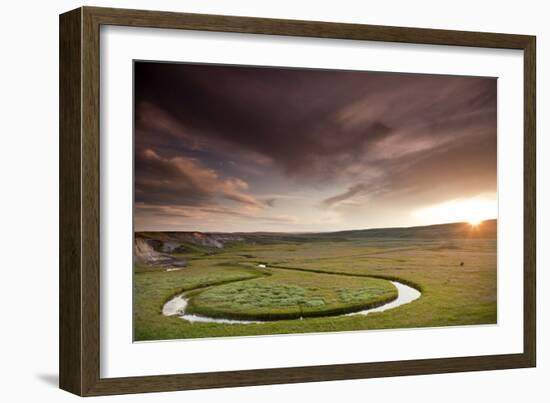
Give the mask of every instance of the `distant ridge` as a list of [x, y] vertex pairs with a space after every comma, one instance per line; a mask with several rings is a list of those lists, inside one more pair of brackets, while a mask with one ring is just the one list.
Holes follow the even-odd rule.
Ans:
[[339, 236], [355, 238], [362, 237], [391, 238], [487, 238], [491, 239], [497, 237], [497, 219], [492, 219], [483, 221], [475, 226], [465, 222], [457, 223], [438, 224], [425, 226], [382, 228], [378, 228], [359, 230], [350, 230], [327, 233], [327, 235], [334, 236]]
[[181, 231], [135, 232], [136, 241], [142, 240], [151, 246], [156, 251], [164, 253], [177, 252], [206, 251], [224, 248], [226, 244], [239, 243], [264, 244], [283, 243], [295, 243], [321, 241], [342, 242], [361, 239], [455, 239], [497, 239], [497, 220], [485, 220], [476, 226], [466, 223], [453, 223], [411, 227], [387, 228], [380, 228], [317, 233], [272, 233], [266, 232], [244, 233], [211, 233], [195, 231]]

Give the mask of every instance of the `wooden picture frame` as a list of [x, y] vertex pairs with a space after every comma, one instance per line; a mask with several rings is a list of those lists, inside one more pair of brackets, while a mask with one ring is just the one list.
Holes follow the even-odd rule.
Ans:
[[[85, 396], [118, 394], [319, 381], [533, 367], [536, 363], [536, 294], [535, 280], [536, 254], [535, 89], [535, 36], [366, 25], [240, 17], [86, 7], [82, 7], [60, 15], [60, 345], [60, 388], [78, 395]], [[524, 56], [524, 201], [523, 290], [524, 302], [523, 353], [513, 354], [315, 366], [116, 378], [100, 378], [99, 256], [100, 240], [99, 112], [100, 30], [101, 25], [110, 25], [327, 38], [524, 50]]]

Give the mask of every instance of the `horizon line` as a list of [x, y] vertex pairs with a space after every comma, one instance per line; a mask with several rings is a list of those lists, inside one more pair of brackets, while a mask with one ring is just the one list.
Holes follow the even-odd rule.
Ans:
[[[222, 234], [256, 234], [260, 233], [279, 234], [323, 234], [343, 232], [389, 229], [404, 229], [425, 227], [456, 224], [469, 224], [469, 221], [455, 221], [449, 222], [420, 225], [406, 226], [375, 227], [363, 228], [345, 229], [321, 231], [297, 231], [293, 232], [277, 231], [212, 231], [190, 230], [134, 230], [133, 233], [154, 232], [185, 232], [187, 233], [192, 232], [207, 233], [211, 234], [215, 233]], [[489, 218], [480, 220], [479, 224], [489, 221], [498, 221], [498, 217], [494, 218]]]

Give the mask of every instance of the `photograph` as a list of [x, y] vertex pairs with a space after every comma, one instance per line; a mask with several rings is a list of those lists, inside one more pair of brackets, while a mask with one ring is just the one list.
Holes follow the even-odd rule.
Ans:
[[434, 327], [497, 325], [497, 77], [489, 77], [272, 66], [260, 66], [133, 60], [133, 328], [134, 342], [186, 339], [408, 329]]

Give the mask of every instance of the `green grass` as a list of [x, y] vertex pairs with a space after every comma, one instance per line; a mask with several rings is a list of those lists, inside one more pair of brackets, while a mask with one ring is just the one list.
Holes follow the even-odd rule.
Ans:
[[134, 275], [134, 340], [147, 340], [173, 338], [169, 336], [173, 332], [179, 335], [181, 320], [176, 318], [168, 318], [162, 315], [162, 308], [165, 302], [177, 294], [216, 285], [226, 284], [235, 281], [250, 279], [265, 275], [261, 271], [245, 268], [230, 268], [226, 266], [197, 265], [180, 271], [167, 272], [162, 270], [146, 270], [141, 267], [137, 269]]
[[[366, 330], [375, 329], [495, 324], [497, 316], [496, 285], [496, 239], [399, 239], [371, 237], [367, 239], [346, 239], [337, 242], [323, 240], [290, 242], [285, 237], [284, 242], [243, 243], [219, 250], [215, 255], [186, 254], [190, 266], [180, 271], [169, 272], [136, 266], [134, 278], [134, 314], [135, 340], [161, 340], [166, 339]], [[391, 310], [364, 315], [309, 317], [324, 310], [322, 314], [354, 304], [369, 304], [369, 298], [383, 298], [390, 283], [383, 279], [396, 279], [421, 289], [423, 295], [418, 300]], [[291, 317], [304, 316], [303, 320], [285, 319], [256, 324], [191, 323], [176, 317], [164, 317], [161, 311], [164, 303], [178, 293], [193, 290], [189, 310], [214, 316], [251, 318], [281, 312]], [[260, 261], [281, 268], [256, 269]]]
[[192, 297], [187, 308], [187, 312], [212, 317], [249, 320], [269, 320], [292, 319], [342, 314], [377, 306], [397, 298], [397, 290], [389, 281], [379, 279], [323, 274], [287, 270], [269, 269], [273, 274], [267, 277], [242, 282], [238, 282], [211, 288]]

